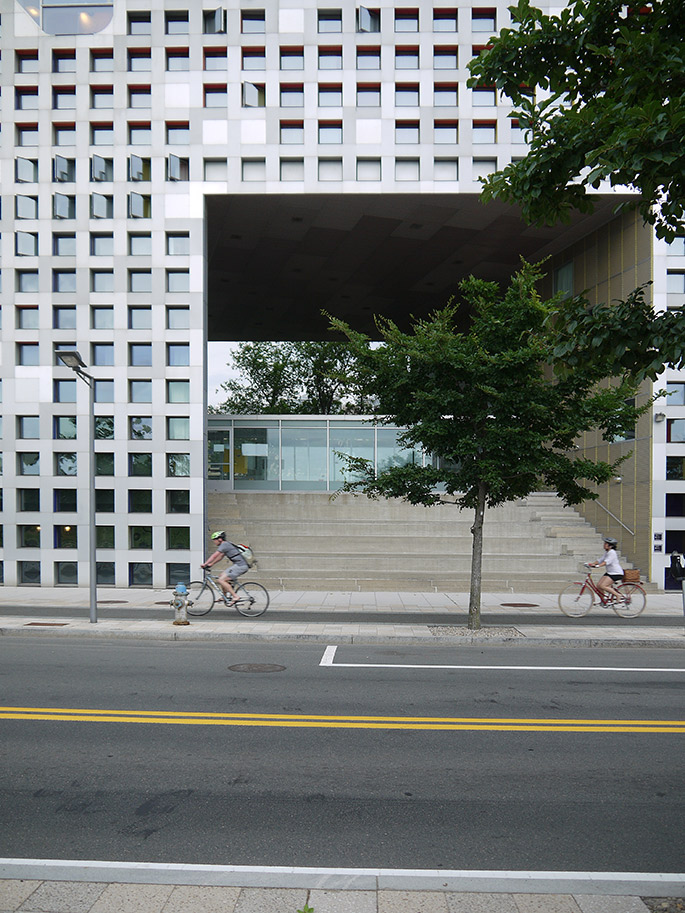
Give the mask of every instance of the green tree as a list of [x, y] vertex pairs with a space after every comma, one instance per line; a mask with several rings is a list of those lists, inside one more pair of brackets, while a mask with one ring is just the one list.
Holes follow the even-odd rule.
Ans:
[[232, 356], [232, 367], [240, 373], [240, 377], [225, 382], [220, 386], [229, 396], [215, 411], [247, 414], [290, 413], [325, 414], [368, 411], [373, 408], [372, 399], [363, 397], [355, 383], [353, 367], [354, 357], [348, 343], [329, 341], [309, 342], [259, 342], [241, 343]]
[[362, 492], [371, 497], [399, 497], [414, 504], [437, 505], [443, 498], [438, 488], [455, 497], [458, 507], [474, 509], [471, 578], [468, 627], [479, 629], [484, 516], [486, 508], [526, 496], [542, 483], [556, 490], [568, 505], [596, 496], [584, 483], [604, 483], [615, 473], [618, 463], [595, 462], [573, 453], [578, 434], [598, 427], [607, 439], [633, 429], [637, 416], [649, 406], [634, 407], [636, 384], [629, 375], [612, 380], [599, 359], [565, 365], [557, 376], [553, 370], [558, 324], [563, 323], [562, 306], [557, 299], [542, 301], [535, 289], [541, 277], [539, 268], [525, 263], [502, 294], [497, 284], [470, 278], [460, 284], [461, 300], [431, 314], [427, 319], [415, 320], [411, 332], [402, 332], [390, 319], [376, 319], [383, 345], [373, 348], [369, 338], [339, 319], [330, 319], [334, 329], [346, 335], [356, 358], [362, 388], [378, 392], [380, 420], [406, 428], [402, 438], [404, 445], [422, 448], [439, 459], [424, 467], [410, 465], [390, 467], [374, 475], [372, 463], [359, 459], [347, 459], [352, 475], [341, 490]]
[[622, 0], [573, 0], [557, 15], [547, 16], [525, 0], [520, 0], [510, 8], [517, 29], [503, 29], [469, 66], [472, 76], [468, 85], [496, 85], [517, 107], [515, 114], [527, 134], [530, 150], [525, 158], [488, 177], [484, 183], [484, 199], [497, 197], [518, 205], [529, 222], [542, 223], [567, 219], [572, 208], [588, 212], [594, 206], [587, 188], [597, 188], [602, 180], [634, 189], [642, 195], [634, 201], [645, 222], [655, 225], [658, 236], [670, 239], [685, 227], [685, 19], [682, 0], [657, 0], [629, 5]]

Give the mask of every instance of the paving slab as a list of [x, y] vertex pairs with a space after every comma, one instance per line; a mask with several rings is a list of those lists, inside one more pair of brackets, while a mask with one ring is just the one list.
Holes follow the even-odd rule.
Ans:
[[449, 913], [520, 913], [514, 900], [515, 895], [500, 893], [481, 893], [465, 892], [463, 893], [450, 893], [446, 895]]
[[308, 904], [316, 913], [377, 913], [377, 895], [375, 891], [342, 891], [312, 890], [309, 895]]
[[270, 888], [247, 888], [241, 891], [234, 913], [294, 913], [298, 910], [304, 908], [307, 901], [308, 891], [304, 889]]
[[46, 881], [39, 885], [31, 894], [17, 909], [23, 913], [89, 913], [98, 899], [106, 889], [107, 885], [103, 883], [83, 882], [64, 882]]
[[518, 913], [581, 913], [580, 908], [572, 895], [566, 894], [538, 894], [534, 895], [526, 894], [515, 894], [513, 897]]
[[0, 880], [0, 910], [15, 910], [43, 883], [37, 880], [13, 879]]
[[648, 909], [638, 896], [615, 896], [583, 895], [575, 898], [582, 913], [649, 913]]
[[447, 904], [446, 894], [440, 892], [422, 891], [378, 891], [378, 913], [450, 913]]
[[241, 889], [237, 887], [180, 885], [173, 888], [172, 892], [162, 909], [162, 913], [234, 913]]
[[173, 890], [172, 885], [130, 884], [109, 884], [90, 909], [89, 913], [161, 913]]

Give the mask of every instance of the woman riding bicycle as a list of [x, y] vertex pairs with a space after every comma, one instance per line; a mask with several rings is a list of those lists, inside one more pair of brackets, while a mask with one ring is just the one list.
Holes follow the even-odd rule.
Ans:
[[209, 568], [224, 558], [228, 558], [232, 563], [231, 567], [221, 573], [217, 580], [224, 594], [224, 600], [228, 606], [233, 606], [237, 600], [236, 594], [233, 584], [237, 577], [249, 571], [249, 566], [239, 549], [231, 542], [227, 540], [225, 531], [216, 531], [211, 536], [212, 540], [217, 542], [216, 551], [200, 566], [204, 569]]
[[621, 582], [624, 577], [624, 571], [619, 562], [616, 550], [618, 543], [616, 539], [609, 537], [604, 537], [604, 553], [602, 557], [596, 561], [588, 563], [587, 567], [600, 567], [604, 566], [606, 569], [604, 574], [597, 583], [597, 585], [604, 595], [612, 594], [616, 599], [622, 599], [621, 593], [616, 589], [615, 584]]

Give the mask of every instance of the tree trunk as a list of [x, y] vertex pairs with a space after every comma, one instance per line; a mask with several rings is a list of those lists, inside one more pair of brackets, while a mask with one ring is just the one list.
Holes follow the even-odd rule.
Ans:
[[476, 508], [474, 521], [471, 531], [473, 537], [469, 608], [468, 629], [473, 630], [479, 630], [481, 626], [480, 608], [481, 603], [483, 531], [486, 497], [486, 490], [485, 485], [481, 483], [478, 490], [478, 503]]

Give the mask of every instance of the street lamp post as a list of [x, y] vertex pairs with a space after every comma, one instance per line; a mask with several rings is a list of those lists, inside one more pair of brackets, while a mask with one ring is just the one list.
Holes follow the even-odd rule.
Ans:
[[94, 403], [94, 378], [83, 370], [86, 366], [77, 350], [59, 349], [56, 353], [61, 362], [72, 370], [76, 376], [85, 382], [89, 389], [89, 441], [88, 464], [89, 506], [89, 533], [88, 537], [89, 555], [89, 591], [90, 623], [97, 623], [96, 538], [95, 507], [95, 426]]

